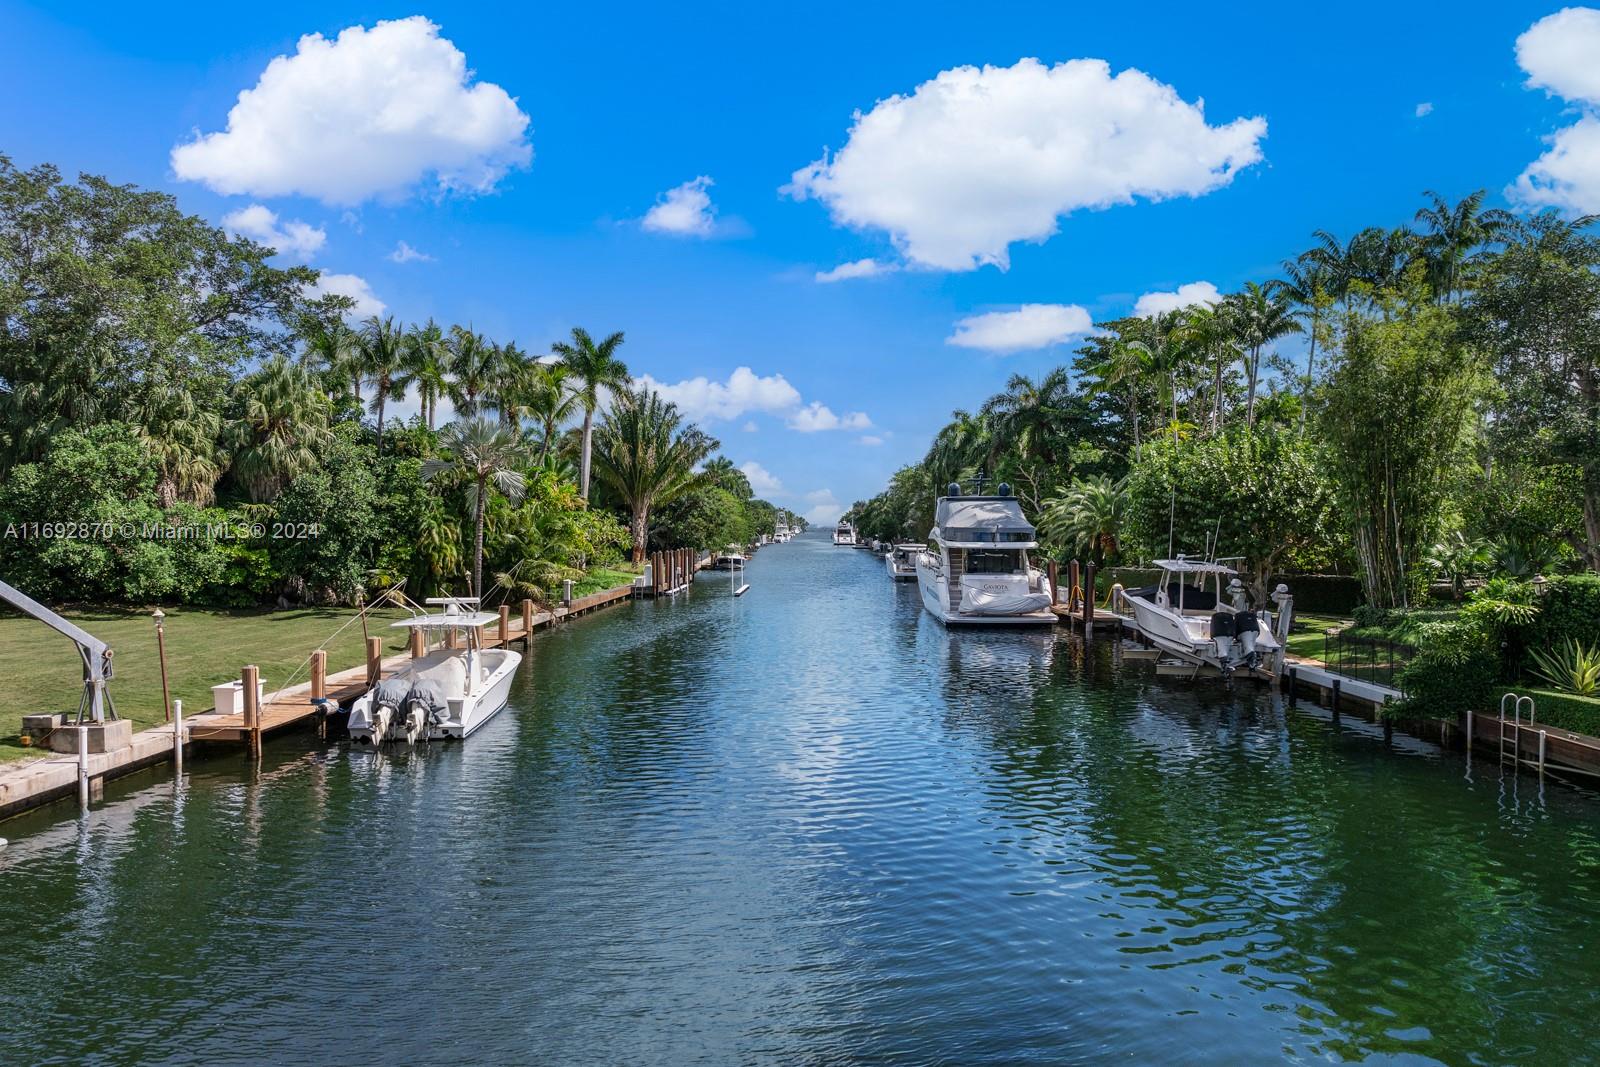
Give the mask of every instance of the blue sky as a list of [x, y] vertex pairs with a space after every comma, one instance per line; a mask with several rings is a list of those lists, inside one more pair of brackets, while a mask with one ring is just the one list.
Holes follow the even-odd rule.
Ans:
[[[1494, 203], [1600, 96], [1583, 69], [1600, 65], [1593, 38], [1558, 27], [1536, 71], [1519, 66], [1516, 39], [1556, 5], [1416, 5], [1267, 6], [1234, 15], [1192, 5], [899, 4], [531, 6], [520, 11], [293, 3], [155, 10], [132, 5], [0, 6], [0, 149], [24, 166], [46, 161], [173, 192], [188, 211], [293, 237], [312, 266], [360, 279], [392, 315], [464, 323], [539, 352], [573, 326], [626, 331], [625, 360], [693, 409], [735, 462], [758, 465], [764, 495], [825, 521], [919, 455], [953, 408], [974, 406], [1016, 372], [1035, 374], [1069, 358], [1075, 329], [1131, 311], [1140, 296], [1202, 281], [1228, 291], [1309, 245], [1310, 231], [1407, 222], [1429, 187], [1453, 198], [1486, 186]], [[362, 130], [379, 107], [407, 100], [393, 85], [427, 86], [433, 112]], [[1580, 144], [1557, 169], [1570, 202], [1600, 187]], [[879, 274], [826, 283], [817, 274], [866, 260]], [[239, 93], [261, 83], [259, 114], [229, 118]], [[375, 25], [416, 15], [431, 21], [378, 40]], [[677, 188], [664, 229], [643, 220]], [[796, 196], [795, 173], [820, 160], [824, 169]], [[181, 161], [174, 148], [230, 130]], [[275, 57], [289, 57], [270, 88], [262, 76]], [[305, 34], [323, 34], [325, 52], [303, 53]], [[401, 241], [427, 258], [397, 261]], [[1115, 81], [1080, 63], [1103, 59]], [[959, 331], [987, 349], [947, 343]], [[339, 33], [361, 26], [360, 48]], [[447, 70], [458, 51], [468, 75]]]

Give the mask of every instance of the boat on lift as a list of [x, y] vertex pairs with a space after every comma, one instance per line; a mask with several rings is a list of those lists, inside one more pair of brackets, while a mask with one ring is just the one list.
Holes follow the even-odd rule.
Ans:
[[946, 625], [1055, 625], [1046, 575], [1031, 564], [1028, 552], [1037, 548], [1035, 528], [1027, 521], [1009, 486], [1001, 484], [996, 495], [962, 495], [959, 484], [951, 483], [947, 495], [938, 499], [934, 525], [928, 537], [932, 547], [923, 549], [917, 557], [917, 580], [925, 609]]
[[498, 616], [478, 610], [479, 600], [474, 597], [430, 598], [427, 602], [444, 610], [395, 622], [392, 627], [422, 632], [424, 652], [357, 699], [350, 709], [348, 727], [352, 744], [374, 746], [387, 742], [415, 742], [466, 738], [506, 706], [513, 677], [522, 655], [508, 648], [482, 648], [480, 628], [498, 621]]
[[894, 581], [915, 581], [917, 577], [917, 556], [927, 548], [924, 544], [916, 543], [895, 544], [885, 556], [888, 573]]
[[1271, 596], [1280, 609], [1275, 621], [1272, 611], [1253, 607], [1231, 559], [1190, 559], [1180, 554], [1177, 558], [1154, 561], [1161, 574], [1157, 584], [1127, 591], [1115, 585], [1111, 596], [1131, 611], [1139, 629], [1156, 647], [1197, 667], [1208, 666], [1227, 676], [1240, 669], [1275, 676], [1283, 667], [1287, 630], [1292, 621], [1292, 597], [1281, 583]]
[[852, 546], [856, 543], [855, 531], [849, 522], [841, 519], [833, 534], [833, 545]]
[[717, 556], [712, 565], [713, 569], [720, 570], [732, 570], [743, 567], [749, 561], [739, 545], [730, 544]]

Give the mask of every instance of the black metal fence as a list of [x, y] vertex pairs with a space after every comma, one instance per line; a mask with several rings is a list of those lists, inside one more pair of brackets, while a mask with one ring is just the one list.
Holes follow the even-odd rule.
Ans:
[[1326, 630], [1324, 634], [1323, 660], [1329, 671], [1350, 678], [1357, 679], [1399, 690], [1399, 674], [1417, 652], [1414, 646], [1381, 638], [1356, 635], [1348, 628]]

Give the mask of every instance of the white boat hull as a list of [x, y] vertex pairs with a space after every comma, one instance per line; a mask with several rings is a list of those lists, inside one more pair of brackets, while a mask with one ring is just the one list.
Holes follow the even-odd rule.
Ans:
[[522, 657], [520, 653], [507, 649], [494, 649], [474, 652], [482, 661], [482, 675], [470, 694], [445, 692], [447, 713], [441, 721], [428, 721], [411, 737], [407, 736], [405, 724], [390, 716], [388, 709], [373, 708], [373, 692], [366, 693], [352, 705], [350, 720], [350, 740], [355, 745], [376, 745], [388, 741], [436, 741], [465, 739], [506, 707], [510, 689]]
[[[1209, 635], [1209, 619], [1193, 616], [1181, 616], [1141, 597], [1129, 596], [1124, 599], [1133, 612], [1139, 631], [1155, 646], [1189, 663], [1213, 667], [1226, 674], [1245, 665], [1242, 661], [1224, 661], [1217, 644]], [[1282, 646], [1272, 633], [1264, 613], [1257, 616], [1257, 629], [1254, 647], [1263, 666], [1278, 662], [1282, 652]]]
[[1012, 614], [977, 614], [953, 609], [950, 603], [949, 586], [945, 574], [933, 564], [931, 553], [924, 553], [916, 563], [916, 575], [924, 608], [945, 626], [1054, 626], [1058, 620], [1047, 605], [1035, 611]]

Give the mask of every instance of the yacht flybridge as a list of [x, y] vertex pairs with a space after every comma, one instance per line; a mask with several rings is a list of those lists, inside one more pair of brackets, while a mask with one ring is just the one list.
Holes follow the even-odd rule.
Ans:
[[[356, 700], [350, 711], [348, 726], [352, 744], [377, 745], [387, 741], [414, 742], [465, 738], [506, 706], [513, 676], [522, 657], [510, 649], [481, 648], [480, 627], [499, 621], [496, 615], [477, 610], [478, 598], [430, 598], [426, 603], [443, 607], [442, 611], [395, 622], [392, 627], [421, 631], [425, 652]], [[429, 647], [436, 638], [440, 646]]]
[[914, 581], [917, 577], [917, 556], [927, 548], [923, 543], [903, 543], [893, 545], [885, 556], [889, 575], [896, 581]]
[[1052, 625], [1056, 622], [1045, 574], [1031, 566], [1028, 551], [1037, 548], [1034, 526], [1028, 523], [1008, 485], [1001, 484], [996, 495], [962, 495], [958, 484], [950, 484], [947, 496], [938, 498], [934, 525], [929, 536], [933, 548], [920, 551], [915, 565], [924, 608], [946, 625]]
[[849, 522], [842, 520], [838, 523], [833, 535], [833, 544], [838, 545], [853, 546], [856, 540], [855, 531]]
[[1213, 667], [1225, 676], [1241, 668], [1253, 672], [1265, 669], [1275, 676], [1282, 669], [1286, 636], [1292, 620], [1292, 598], [1281, 583], [1271, 596], [1280, 609], [1276, 622], [1270, 610], [1250, 608], [1243, 583], [1225, 559], [1190, 559], [1180, 555], [1175, 559], [1154, 561], [1161, 573], [1158, 584], [1134, 590], [1113, 589], [1113, 598], [1122, 600], [1133, 613], [1140, 631], [1159, 648], [1193, 665]]

